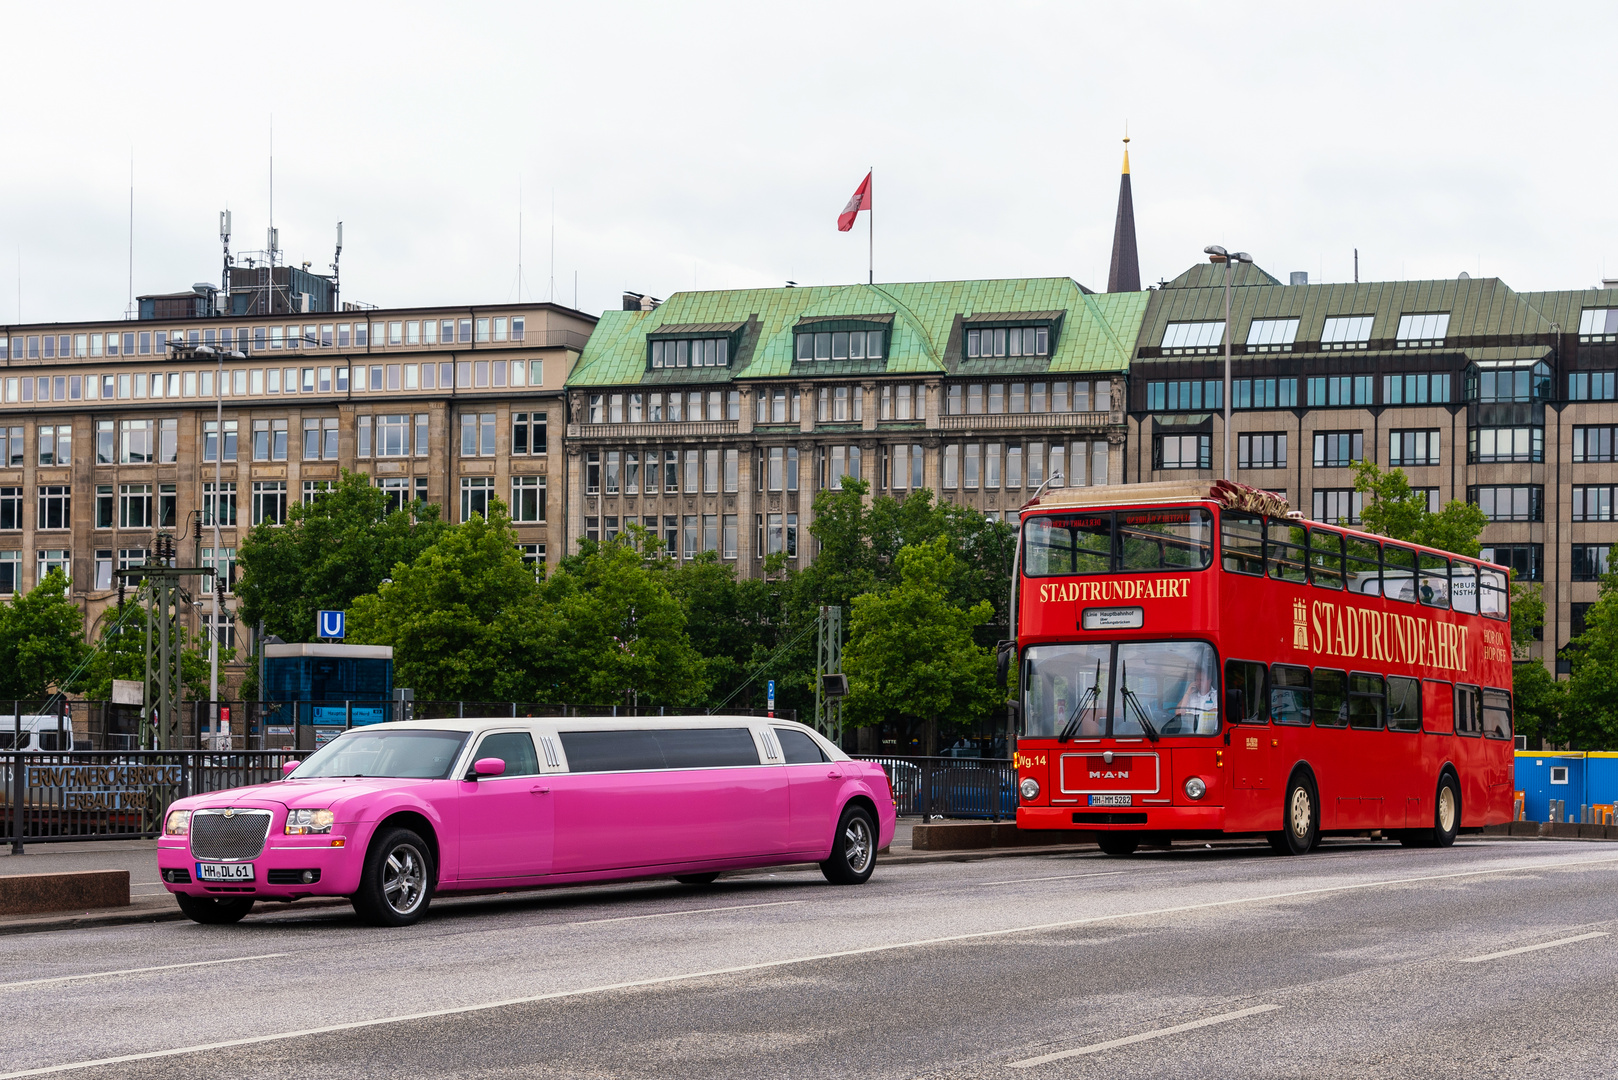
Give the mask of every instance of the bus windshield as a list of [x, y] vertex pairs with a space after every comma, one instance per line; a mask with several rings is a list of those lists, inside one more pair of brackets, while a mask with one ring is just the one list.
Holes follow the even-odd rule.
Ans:
[[1218, 666], [1213, 648], [1205, 642], [1184, 640], [1167, 642], [1093, 643], [1031, 646], [1024, 652], [1022, 677], [1025, 734], [1032, 738], [1089, 739], [1105, 737], [1154, 739], [1164, 736], [1211, 736], [1220, 733]]
[[327, 777], [385, 777], [439, 779], [447, 777], [466, 738], [463, 732], [427, 730], [415, 731], [388, 730], [384, 731], [352, 731], [327, 744], [305, 761], [292, 775], [296, 779]]
[[1034, 577], [1084, 575], [1163, 570], [1201, 570], [1211, 563], [1212, 514], [1199, 506], [1105, 511], [1090, 511], [1028, 517], [1024, 527], [1023, 575]]

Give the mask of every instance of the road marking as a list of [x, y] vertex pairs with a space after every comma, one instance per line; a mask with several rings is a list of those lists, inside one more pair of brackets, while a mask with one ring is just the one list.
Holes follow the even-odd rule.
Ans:
[[1279, 1009], [1279, 1005], [1268, 1004], [1222, 1014], [1195, 1021], [1081, 1047], [1008, 1063], [1007, 1068], [1028, 1068], [1054, 1061], [1096, 1053], [1114, 1048], [1146, 1041], [1235, 1020]]
[[445, 1017], [731, 975], [747, 974], [809, 963], [918, 948], [1114, 922], [1374, 888], [1547, 869], [1562, 869], [1618, 862], [1618, 856], [1589, 859], [1573, 859], [1320, 887], [1222, 900], [941, 936], [650, 978], [368, 1019], [174, 1048], [58, 1064], [0, 1074], [0, 1080], [62, 1073], [95, 1067], [173, 1057], [408, 1022]]
[[979, 886], [1001, 885], [1006, 884], [1060, 880], [1070, 880], [1108, 876], [1115, 876], [1126, 873], [1126, 871], [1092, 873], [1011, 879], [972, 883]]
[[1580, 935], [1463, 959], [1459, 962], [1474, 963], [1488, 961], [1514, 955], [1556, 947], [1562, 945], [1608, 936], [1607, 932], [1594, 932]]
[[5, 983], [0, 983], [0, 990], [4, 990], [64, 982], [190, 968], [286, 957], [291, 954], [278, 953], [274, 954], [262, 954], [206, 961], [192, 962], [53, 977]]
[[650, 919], [707, 913], [754, 909], [806, 903], [806, 900], [798, 900], [696, 909], [691, 909], [629, 916], [615, 917], [551, 924], [557, 926], [580, 926]]

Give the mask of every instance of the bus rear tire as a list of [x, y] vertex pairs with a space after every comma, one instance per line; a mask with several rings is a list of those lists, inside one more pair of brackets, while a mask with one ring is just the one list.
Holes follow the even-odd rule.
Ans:
[[1133, 854], [1138, 846], [1138, 840], [1132, 836], [1125, 834], [1101, 834], [1098, 839], [1098, 845], [1103, 853], [1110, 856], [1127, 856]]
[[1318, 797], [1314, 784], [1307, 775], [1298, 774], [1289, 782], [1283, 808], [1283, 826], [1278, 847], [1272, 838], [1272, 847], [1286, 855], [1305, 855], [1319, 843]]
[[1440, 777], [1435, 798], [1435, 809], [1434, 826], [1430, 835], [1430, 846], [1442, 848], [1452, 846], [1459, 831], [1461, 816], [1461, 799], [1457, 781], [1451, 773], [1445, 773]]

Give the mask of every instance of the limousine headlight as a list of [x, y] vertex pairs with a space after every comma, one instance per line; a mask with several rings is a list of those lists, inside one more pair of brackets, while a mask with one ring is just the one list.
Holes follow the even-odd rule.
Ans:
[[333, 811], [329, 809], [295, 809], [289, 810], [284, 829], [287, 835], [325, 834], [330, 832], [334, 821]]
[[1023, 799], [1031, 801], [1037, 798], [1039, 794], [1040, 788], [1036, 779], [1029, 777], [1022, 780], [1019, 789]]
[[1185, 782], [1184, 789], [1187, 796], [1194, 800], [1200, 799], [1205, 795], [1207, 788], [1206, 783], [1199, 777], [1192, 776]]
[[164, 830], [166, 835], [187, 835], [189, 831], [189, 825], [190, 811], [181, 809], [171, 810], [167, 816]]

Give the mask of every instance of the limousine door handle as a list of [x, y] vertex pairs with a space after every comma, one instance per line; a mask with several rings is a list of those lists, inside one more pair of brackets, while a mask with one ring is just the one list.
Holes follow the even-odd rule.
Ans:
[[840, 778], [842, 774], [839, 770], [832, 770], [827, 773], [828, 778]]
[[551, 790], [547, 787], [537, 787], [537, 786], [530, 789], [531, 793], [538, 795], [548, 794]]

